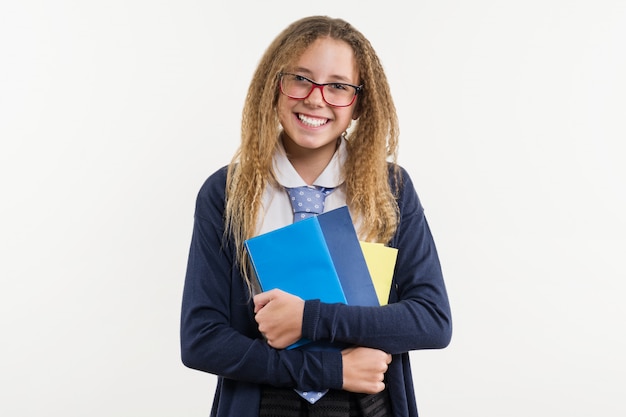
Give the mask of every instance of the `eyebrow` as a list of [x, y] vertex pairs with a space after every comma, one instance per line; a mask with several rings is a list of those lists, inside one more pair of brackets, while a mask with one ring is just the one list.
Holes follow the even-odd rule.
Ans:
[[[330, 79], [335, 81], [329, 81], [332, 82], [338, 82], [352, 84], [356, 84], [347, 77], [339, 75], [332, 75], [331, 74]], [[296, 67], [290, 71], [294, 72], [303, 73], [308, 77], [306, 78], [312, 78], [312, 72], [309, 70], [305, 68], [300, 67]], [[319, 82], [318, 80], [314, 80], [314, 81]]]

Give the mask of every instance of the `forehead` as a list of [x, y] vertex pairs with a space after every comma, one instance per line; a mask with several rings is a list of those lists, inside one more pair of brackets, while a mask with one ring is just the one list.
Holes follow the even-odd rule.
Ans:
[[344, 79], [350, 82], [358, 82], [358, 69], [354, 52], [349, 44], [345, 41], [333, 39], [328, 37], [323, 37], [316, 40], [305, 49], [300, 56], [293, 61], [291, 70], [295, 70], [307, 73], [309, 75], [317, 77], [326, 77]]

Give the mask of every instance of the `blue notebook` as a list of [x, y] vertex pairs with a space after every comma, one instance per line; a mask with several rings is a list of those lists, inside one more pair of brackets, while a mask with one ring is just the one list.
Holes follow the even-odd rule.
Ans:
[[245, 244], [255, 272], [263, 291], [277, 288], [305, 299], [319, 299], [324, 302], [331, 303], [339, 302], [346, 303], [346, 299], [344, 294], [320, 225], [315, 216], [247, 240]]

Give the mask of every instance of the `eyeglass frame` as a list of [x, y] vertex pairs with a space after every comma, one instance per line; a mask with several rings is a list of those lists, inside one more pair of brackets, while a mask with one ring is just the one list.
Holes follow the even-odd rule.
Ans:
[[[319, 88], [322, 96], [323, 101], [327, 104], [333, 107], [348, 107], [355, 103], [356, 98], [363, 89], [363, 85], [355, 85], [348, 83], [340, 82], [318, 83], [306, 77], [299, 74], [284, 72], [278, 73], [279, 85], [280, 92], [286, 96], [292, 99], [299, 100], [304, 100], [308, 98], [312, 93], [314, 89]], [[355, 89], [355, 92], [350, 103], [345, 105], [338, 105], [329, 103], [326, 99], [324, 95], [324, 87], [328, 85], [334, 85], [339, 84], [349, 86]], [[290, 75], [300, 77], [305, 80], [312, 84], [311, 89], [305, 97], [294, 97], [289, 95], [283, 91], [282, 82], [282, 77], [285, 75]]]

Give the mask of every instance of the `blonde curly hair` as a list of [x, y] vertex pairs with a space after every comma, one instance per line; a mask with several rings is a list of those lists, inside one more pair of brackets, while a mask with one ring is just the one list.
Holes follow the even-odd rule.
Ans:
[[345, 20], [324, 16], [311, 16], [295, 21], [280, 33], [265, 51], [251, 80], [242, 113], [241, 143], [228, 168], [226, 192], [226, 233], [232, 235], [237, 253], [237, 260], [249, 289], [254, 287], [243, 242], [255, 234], [263, 193], [267, 185], [276, 183], [272, 166], [273, 155], [277, 148], [281, 129], [276, 110], [279, 93], [279, 74], [299, 58], [309, 45], [319, 38], [326, 37], [347, 42], [353, 49], [363, 90], [358, 95], [355, 112], [358, 116], [346, 138], [348, 155], [344, 168], [347, 203], [353, 216], [361, 220], [359, 236], [369, 241], [388, 242], [396, 231], [398, 223], [398, 209], [395, 196], [389, 185], [389, 162], [393, 162], [393, 175], [398, 179], [397, 165], [398, 125], [396, 110], [382, 65], [370, 42], [357, 30]]

